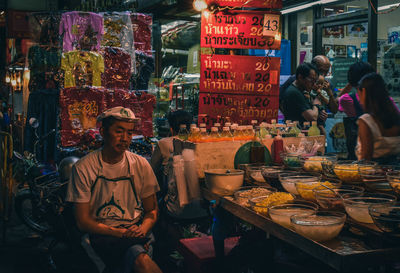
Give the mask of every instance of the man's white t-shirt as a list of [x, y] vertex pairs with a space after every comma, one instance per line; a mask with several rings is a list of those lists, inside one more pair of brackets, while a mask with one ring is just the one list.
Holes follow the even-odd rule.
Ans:
[[126, 151], [122, 160], [115, 164], [108, 164], [102, 160], [101, 150], [97, 150], [80, 159], [73, 167], [67, 193], [66, 201], [80, 203], [90, 203], [90, 215], [97, 221], [113, 227], [124, 225], [128, 226], [139, 221], [143, 215], [142, 200], [154, 194], [159, 191], [159, 186], [151, 167], [147, 160], [142, 157], [128, 151]]

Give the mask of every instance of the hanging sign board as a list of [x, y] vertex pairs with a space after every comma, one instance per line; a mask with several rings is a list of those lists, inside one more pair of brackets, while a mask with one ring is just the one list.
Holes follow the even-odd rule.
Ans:
[[245, 0], [206, 0], [206, 2], [208, 6], [213, 5], [235, 7], [245, 7], [260, 8], [281, 9], [282, 9], [282, 0], [251, 0], [253, 1]]
[[229, 13], [223, 12], [218, 12], [211, 14], [209, 11], [207, 17], [203, 11], [201, 19], [201, 47], [218, 48], [252, 49], [280, 49], [281, 37], [278, 27], [278, 34], [271, 36], [263, 36], [264, 26], [264, 15], [267, 13], [263, 11], [229, 11]]
[[[219, 120], [219, 117], [230, 117], [231, 122], [236, 122], [240, 124], [250, 124], [251, 120], [266, 121], [277, 118], [278, 114], [279, 100], [279, 96], [263, 96], [240, 94], [220, 94], [200, 93], [199, 100], [199, 123], [208, 122], [208, 125], [212, 125]], [[202, 120], [205, 115], [207, 116], [207, 120]]]
[[201, 62], [200, 87], [200, 92], [223, 93], [246, 93], [256, 95], [279, 95], [280, 64], [280, 58], [274, 57], [238, 56], [240, 55], [201, 55]]

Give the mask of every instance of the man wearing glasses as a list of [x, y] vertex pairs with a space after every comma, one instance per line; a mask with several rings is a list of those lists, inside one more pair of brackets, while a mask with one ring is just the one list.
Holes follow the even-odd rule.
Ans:
[[[319, 75], [326, 77], [330, 70], [331, 64], [329, 60], [326, 56], [322, 55], [317, 55], [312, 59], [311, 64], [315, 66]], [[329, 108], [331, 112], [335, 114], [338, 110], [338, 104], [335, 98], [334, 97], [330, 83], [326, 80], [325, 81], [322, 89], [326, 91], [326, 92], [329, 97], [329, 102], [327, 105]], [[291, 77], [287, 79], [287, 81], [280, 86], [280, 92], [279, 97], [280, 103], [282, 106], [284, 95], [289, 86], [296, 80], [296, 76], [292, 75]], [[280, 108], [283, 113], [283, 110], [281, 106]]]
[[[317, 121], [319, 114], [319, 106], [321, 103], [317, 96], [313, 101], [310, 96], [310, 93], [314, 86], [318, 78], [317, 68], [313, 65], [309, 63], [303, 63], [297, 67], [296, 72], [296, 79], [287, 89], [283, 96], [282, 101], [281, 107], [286, 120], [298, 121], [302, 127], [304, 121]], [[324, 113], [325, 117], [326, 120], [326, 113]]]

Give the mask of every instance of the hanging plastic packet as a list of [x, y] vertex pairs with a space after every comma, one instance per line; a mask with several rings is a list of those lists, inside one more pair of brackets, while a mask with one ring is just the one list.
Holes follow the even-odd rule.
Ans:
[[194, 150], [190, 149], [184, 149], [182, 153], [182, 155], [184, 162], [184, 173], [185, 177], [190, 201], [197, 200], [201, 197], [199, 184], [198, 180], [198, 176], [195, 158], [195, 155]]
[[174, 176], [175, 176], [178, 193], [179, 204], [181, 208], [182, 207], [183, 207], [189, 203], [189, 199], [188, 194], [184, 171], [184, 163], [183, 156], [179, 155], [177, 155], [173, 157], [173, 164]]

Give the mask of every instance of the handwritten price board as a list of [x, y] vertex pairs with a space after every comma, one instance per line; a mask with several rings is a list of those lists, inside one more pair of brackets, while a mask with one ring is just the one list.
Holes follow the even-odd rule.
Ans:
[[251, 120], [266, 121], [277, 118], [278, 114], [279, 100], [279, 96], [263, 96], [240, 94], [220, 94], [200, 93], [199, 102], [199, 123], [207, 122], [202, 118], [207, 114], [208, 125], [214, 124], [218, 120], [218, 117], [230, 117], [231, 122], [236, 122], [240, 124], [250, 124]]
[[263, 57], [231, 55], [201, 55], [201, 62], [200, 87], [200, 92], [233, 93], [247, 93], [255, 95], [279, 95], [280, 62], [280, 58], [274, 57]]
[[281, 9], [282, 7], [282, 0], [251, 0], [253, 1], [245, 0], [208, 0], [205, 2], [209, 5], [215, 4], [219, 6], [241, 7], [265, 8], [276, 9]]
[[230, 11], [229, 13], [217, 12], [208, 16], [202, 15], [201, 20], [201, 47], [221, 48], [262, 49], [280, 49], [281, 41], [281, 37], [280, 33], [272, 36], [263, 36], [264, 26], [264, 15], [267, 13], [263, 11]]

